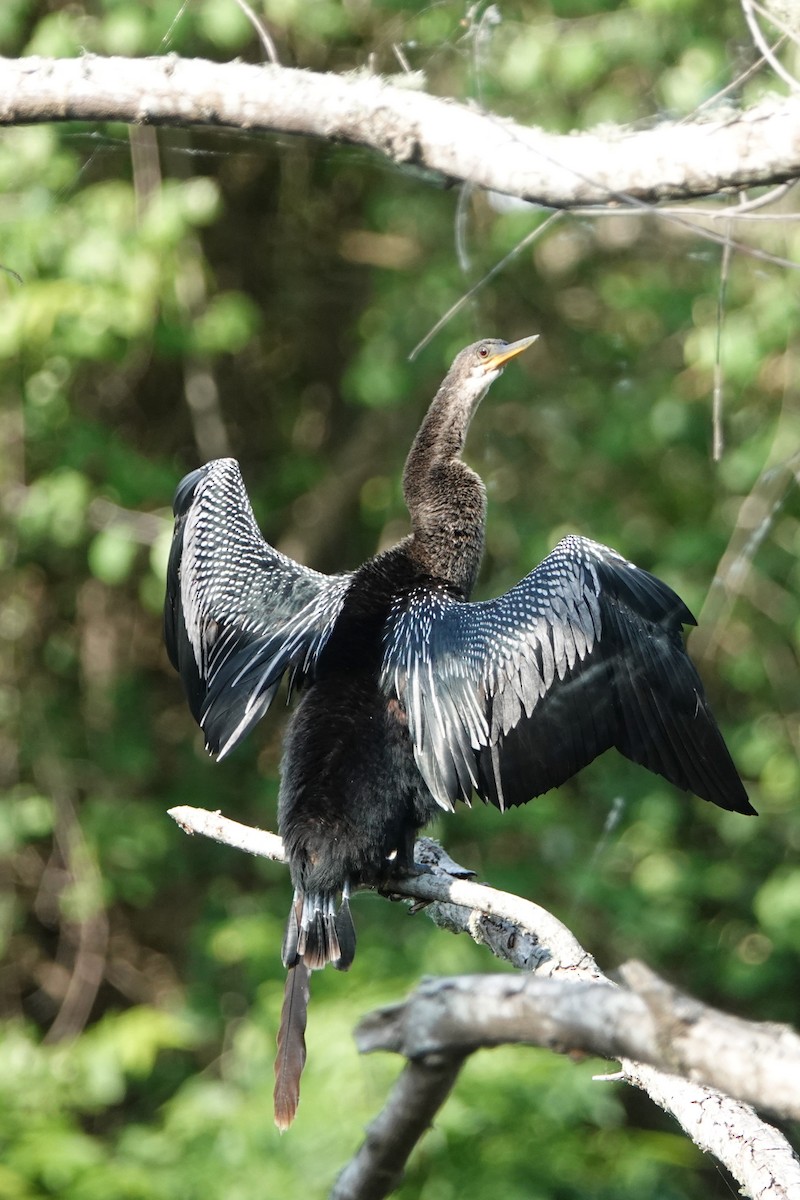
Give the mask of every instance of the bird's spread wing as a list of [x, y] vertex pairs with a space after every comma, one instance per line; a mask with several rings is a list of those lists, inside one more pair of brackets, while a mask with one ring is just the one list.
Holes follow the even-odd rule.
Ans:
[[473, 790], [500, 807], [520, 804], [564, 782], [610, 746], [677, 785], [728, 809], [753, 812], [709, 707], [698, 675], [684, 648], [681, 625], [695, 623], [691, 613], [671, 589], [609, 548], [579, 537], [568, 537], [520, 583], [499, 598], [481, 603], [461, 603], [436, 586], [420, 587], [396, 603], [388, 621], [382, 683], [404, 706], [418, 766], [437, 803], [449, 809], [455, 799], [469, 800]]
[[232, 459], [216, 460], [186, 476], [179, 485], [174, 502], [175, 528], [169, 562], [165, 611], [165, 640], [170, 659], [181, 675], [191, 711], [203, 729], [208, 749], [222, 757], [240, 741], [268, 708], [288, 667], [299, 680], [310, 673], [340, 610], [351, 578], [347, 575], [329, 576], [307, 569], [275, 550], [263, 538], [256, 523], [237, 463]]

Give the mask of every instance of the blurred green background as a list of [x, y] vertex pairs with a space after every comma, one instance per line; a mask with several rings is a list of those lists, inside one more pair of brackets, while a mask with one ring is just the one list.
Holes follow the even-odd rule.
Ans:
[[[283, 550], [323, 571], [350, 568], [406, 531], [399, 473], [423, 410], [457, 349], [480, 335], [543, 337], [496, 385], [475, 420], [467, 455], [489, 487], [488, 549], [479, 595], [495, 595], [521, 577], [570, 529], [609, 543], [674, 586], [703, 622], [690, 643], [760, 818], [748, 820], [687, 797], [612, 754], [523, 811], [462, 811], [435, 830], [455, 857], [492, 883], [538, 900], [567, 922], [607, 970], [634, 954], [705, 1000], [754, 1018], [798, 1021], [800, 918], [798, 496], [797, 273], [734, 249], [724, 277], [721, 247], [661, 215], [564, 215], [511, 262], [411, 363], [408, 354], [442, 314], [548, 214], [400, 170], [357, 149], [281, 137], [69, 125], [8, 129], [0, 133], [0, 511], [3, 587], [0, 593], [0, 845], [2, 849], [0, 1015], [0, 1200], [169, 1200], [323, 1196], [381, 1104], [401, 1062], [357, 1056], [350, 1033], [359, 1015], [408, 991], [423, 974], [502, 969], [485, 952], [372, 895], [355, 900], [360, 952], [352, 973], [315, 975], [302, 1106], [291, 1134], [279, 1139], [271, 1118], [272, 1060], [282, 987], [279, 947], [291, 890], [284, 869], [180, 833], [165, 810], [193, 803], [274, 828], [282, 713], [277, 710], [228, 762], [209, 761], [161, 645], [160, 611], [173, 489], [184, 472], [221, 453], [238, 457], [266, 536]], [[321, 70], [425, 71], [427, 87], [557, 131], [689, 117], [703, 104], [751, 102], [775, 84], [761, 72], [714, 100], [755, 58], [738, 8], [690, 0], [583, 0], [500, 4], [268, 0], [260, 6], [283, 63]], [[731, 1185], [643, 1096], [590, 1078], [605, 1066], [515, 1048], [476, 1055], [414, 1160], [399, 1195], [406, 1200], [727, 1197]], [[233, 0], [6, 0], [0, 8], [0, 52], [8, 55], [161, 54], [262, 61], [260, 42]], [[758, 219], [713, 227], [771, 255], [798, 258], [797, 197], [791, 192]], [[725, 451], [712, 462], [712, 395], [719, 358]]]

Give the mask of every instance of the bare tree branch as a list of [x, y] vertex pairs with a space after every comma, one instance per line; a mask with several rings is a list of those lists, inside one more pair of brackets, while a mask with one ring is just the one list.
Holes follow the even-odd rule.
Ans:
[[369, 75], [336, 76], [267, 65], [184, 60], [174, 56], [144, 59], [86, 56], [79, 59], [0, 59], [0, 125], [72, 120], [108, 121], [184, 126], [194, 124], [307, 135], [369, 147], [396, 163], [423, 166], [449, 180], [462, 181], [555, 208], [635, 200], [649, 204], [786, 181], [800, 175], [800, 96], [768, 99], [732, 117], [730, 113], [693, 124], [664, 124], [648, 130], [556, 135]]
[[741, 1186], [741, 1194], [756, 1200], [800, 1200], [800, 1164], [788, 1141], [779, 1131], [759, 1119], [752, 1108], [712, 1089], [681, 1080], [650, 1067], [624, 1061], [622, 1077], [645, 1092], [660, 1107], [672, 1115], [690, 1135], [697, 1146], [723, 1163]]
[[416, 1144], [431, 1125], [434, 1117], [446, 1100], [456, 1080], [465, 1058], [459, 1055], [425, 1057], [408, 1062], [392, 1091], [388, 1102], [367, 1130], [364, 1142], [354, 1157], [341, 1172], [330, 1194], [330, 1200], [380, 1200], [398, 1188], [403, 1176], [405, 1165]]
[[614, 1059], [633, 1058], [719, 1090], [783, 1118], [800, 1119], [800, 1038], [790, 1027], [746, 1021], [711, 1008], [671, 987], [641, 963], [631, 962], [619, 970], [627, 987], [615, 987], [611, 983], [524, 975], [488, 975], [424, 980], [409, 999], [369, 1014], [355, 1030], [356, 1043], [362, 1054], [385, 1049], [415, 1059], [436, 1054], [462, 1054], [506, 1043], [538, 1045], [562, 1052], [578, 1051]]
[[[557, 1050], [579, 1050], [622, 1060], [622, 1071], [613, 1077], [643, 1089], [661, 1107], [671, 1113], [698, 1146], [716, 1156], [753, 1200], [800, 1200], [800, 1166], [784, 1136], [761, 1120], [747, 1103], [674, 1073], [681, 1071], [722, 1086], [782, 1116], [800, 1114], [800, 1038], [786, 1027], [745, 1022], [721, 1013], [679, 993], [639, 963], [627, 964], [621, 971], [626, 988], [615, 987], [561, 922], [535, 904], [464, 878], [455, 878], [443, 867], [465, 874], [432, 840], [419, 839], [415, 856], [430, 872], [391, 880], [391, 894], [431, 904], [427, 910], [444, 928], [466, 932], [524, 970], [537, 972], [537, 977], [492, 976], [428, 981], [407, 1001], [366, 1017], [355, 1033], [360, 1050], [390, 1049], [410, 1057], [408, 1064], [358, 1152], [336, 1183], [331, 1200], [380, 1200], [396, 1187], [409, 1154], [451, 1089], [466, 1054], [479, 1047], [508, 1041], [541, 1044]], [[273, 834], [249, 828], [215, 813], [183, 806], [169, 813], [185, 829], [264, 857], [284, 861], [281, 840]], [[629, 1054], [656, 1064], [649, 1067], [630, 1060]]]
[[[434, 906], [427, 911], [437, 923], [454, 932], [467, 931], [475, 940], [489, 945], [498, 956], [528, 970], [535, 968], [542, 973], [579, 971], [587, 978], [601, 978], [599, 968], [566, 927], [546, 910], [527, 900], [454, 875], [465, 873], [436, 842], [424, 837], [417, 842], [415, 856], [416, 862], [431, 869], [429, 873], [391, 879], [391, 895]], [[188, 806], [178, 806], [169, 810], [169, 815], [186, 833], [199, 834], [254, 855], [285, 862], [281, 840], [277, 835], [249, 827], [213, 812]], [[518, 956], [515, 938], [520, 940]]]
[[[796, 1113], [800, 1104], [797, 1070], [800, 1039], [788, 1028], [739, 1021], [678, 993], [638, 963], [622, 968], [627, 982], [634, 982], [641, 995], [615, 987], [607, 980], [583, 982], [580, 971], [554, 979], [496, 976], [425, 981], [409, 1001], [369, 1014], [355, 1032], [362, 1053], [384, 1048], [412, 1056], [411, 1061], [427, 1061], [439, 1054], [448, 1062], [480, 1047], [510, 1042], [534, 1043], [562, 1052], [582, 1051], [622, 1060], [622, 1071], [610, 1078], [636, 1085], [676, 1119], [695, 1144], [718, 1159], [753, 1200], [797, 1200], [800, 1196], [800, 1164], [785, 1136], [760, 1119], [752, 1107], [716, 1089], [624, 1057], [630, 1053], [710, 1078], [723, 1078], [776, 1112]], [[390, 1128], [383, 1119], [395, 1101], [393, 1095], [357, 1155], [364, 1190], [347, 1192], [347, 1200], [374, 1200], [389, 1193], [375, 1190], [380, 1180], [379, 1164], [390, 1149], [379, 1139], [378, 1130], [391, 1142]], [[754, 1067], [754, 1056], [762, 1054], [766, 1059]]]
[[[489, 945], [496, 955], [528, 970], [534, 969], [544, 975], [579, 972], [582, 978], [603, 978], [594, 959], [560, 921], [545, 909], [528, 900], [470, 880], [450, 877], [445, 866], [439, 866], [438, 845], [429, 839], [420, 839], [417, 843], [421, 860], [434, 863], [433, 873], [391, 880], [391, 893], [411, 900], [436, 902], [429, 914], [436, 924], [455, 932], [466, 931], [477, 941]], [[515, 943], [519, 936], [521, 945]]]
[[223, 816], [218, 812], [195, 808], [191, 806], [177, 806], [167, 811], [169, 816], [189, 835], [198, 834], [253, 855], [281, 862], [286, 861], [281, 838], [277, 835], [247, 826]]

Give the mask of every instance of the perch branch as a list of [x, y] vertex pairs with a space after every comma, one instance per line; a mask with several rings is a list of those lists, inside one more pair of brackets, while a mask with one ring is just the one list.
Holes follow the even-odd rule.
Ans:
[[[712, 1081], [721, 1077], [727, 1087], [737, 1086], [745, 1072], [731, 1060], [738, 1052], [750, 1074], [741, 1094], [778, 1113], [795, 1114], [800, 1106], [796, 1084], [800, 1039], [787, 1028], [738, 1021], [682, 995], [637, 963], [622, 968], [625, 988], [616, 988], [560, 922], [535, 904], [445, 872], [441, 848], [422, 838], [416, 851], [431, 871], [391, 881], [391, 893], [422, 902], [432, 902], [431, 915], [448, 929], [465, 930], [500, 956], [538, 973], [536, 978], [508, 976], [425, 982], [410, 1000], [366, 1018], [357, 1031], [360, 1050], [391, 1049], [411, 1056], [382, 1111], [370, 1127], [366, 1139], [333, 1188], [332, 1200], [379, 1200], [396, 1186], [406, 1159], [450, 1091], [466, 1054], [481, 1045], [538, 1040], [532, 1030], [539, 1021], [539, 1044], [622, 1059], [621, 1078], [642, 1089], [675, 1118], [698, 1146], [714, 1154], [753, 1200], [799, 1200], [800, 1166], [784, 1136], [761, 1120], [749, 1106], [717, 1090], [658, 1069], [659, 1063]], [[209, 812], [184, 806], [169, 813], [186, 832], [199, 833], [253, 854], [285, 862], [280, 838]], [[429, 1002], [432, 1014], [449, 1004], [443, 1028], [455, 1033], [451, 1041], [412, 1005]], [[630, 1055], [656, 1063], [648, 1066], [628, 1060]], [[605, 1016], [591, 1020], [595, 1004]], [[737, 1052], [730, 1048], [742, 1036]]]
[[[488, 945], [496, 955], [523, 969], [530, 970], [535, 967], [546, 975], [557, 969], [562, 972], [578, 971], [587, 976], [600, 978], [600, 972], [591, 956], [579, 944], [569, 930], [548, 911], [527, 900], [457, 876], [467, 874], [432, 839], [418, 839], [415, 854], [416, 861], [430, 869], [430, 873], [392, 879], [391, 895], [433, 906], [426, 911], [437, 924], [454, 932], [468, 932], [475, 940]], [[276, 834], [243, 825], [218, 813], [185, 805], [169, 809], [169, 815], [187, 834], [198, 834], [256, 856], [286, 862], [281, 840]]]
[[286, 861], [281, 838], [269, 832], [247, 826], [225, 817], [220, 813], [188, 806], [177, 806], [167, 811], [169, 816], [189, 835], [198, 834], [253, 855], [281, 862]]
[[77, 59], [0, 59], [0, 125], [59, 121], [112, 121], [176, 126], [203, 125], [317, 137], [367, 147], [399, 165], [422, 167], [449, 181], [461, 181], [554, 208], [636, 201], [652, 204], [783, 182], [800, 175], [800, 96], [766, 99], [744, 111], [682, 124], [665, 123], [648, 130], [625, 130], [556, 135], [488, 113], [479, 108], [417, 91], [366, 73], [322, 74], [269, 64], [219, 63], [168, 56], [138, 59], [86, 55]]

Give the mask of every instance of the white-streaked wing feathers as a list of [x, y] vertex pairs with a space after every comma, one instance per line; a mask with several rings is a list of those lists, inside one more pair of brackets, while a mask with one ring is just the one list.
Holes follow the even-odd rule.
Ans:
[[310, 674], [341, 609], [350, 580], [348, 575], [327, 576], [298, 564], [269, 545], [259, 532], [236, 460], [220, 458], [187, 476], [177, 488], [174, 506], [176, 522], [168, 570], [165, 637], [170, 659], [180, 672], [192, 713], [203, 728], [208, 748], [221, 757], [231, 751], [268, 708], [287, 669], [300, 679]]
[[397, 601], [388, 623], [382, 682], [405, 707], [417, 765], [436, 801], [446, 809], [457, 799], [469, 800], [472, 790], [501, 807], [523, 803], [568, 779], [613, 744], [633, 760], [724, 807], [750, 812], [750, 805], [704, 696], [703, 688], [683, 645], [682, 625], [695, 623], [690, 611], [670, 588], [608, 547], [571, 535], [513, 589], [493, 600], [470, 604], [456, 599], [443, 587], [423, 586]]
[[497, 599], [475, 603], [462, 603], [440, 588], [422, 587], [397, 603], [389, 622], [383, 677], [384, 687], [392, 687], [406, 708], [417, 764], [438, 804], [450, 809], [454, 799], [469, 800], [473, 789], [479, 790], [478, 751], [498, 744], [523, 716], [529, 717], [555, 681], [590, 651], [600, 631], [596, 573], [584, 550], [585, 539], [567, 539], [518, 585]]

